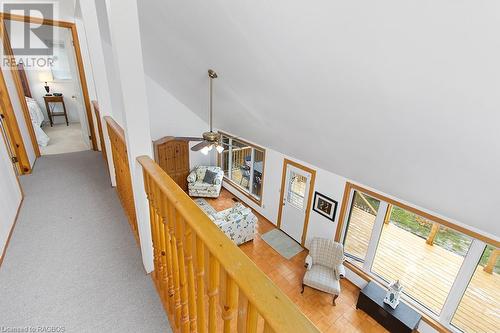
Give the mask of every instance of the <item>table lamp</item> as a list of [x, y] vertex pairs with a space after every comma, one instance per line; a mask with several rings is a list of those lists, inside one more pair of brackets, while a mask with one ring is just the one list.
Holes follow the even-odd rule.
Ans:
[[48, 93], [50, 92], [50, 87], [48, 86], [48, 82], [51, 82], [53, 79], [52, 74], [49, 72], [42, 72], [39, 77], [40, 81], [45, 83], [44, 87], [47, 93], [46, 92], [46, 96], [50, 96], [52, 94]]

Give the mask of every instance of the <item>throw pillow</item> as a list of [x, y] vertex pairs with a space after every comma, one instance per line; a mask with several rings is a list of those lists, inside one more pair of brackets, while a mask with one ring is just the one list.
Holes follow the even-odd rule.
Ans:
[[214, 181], [217, 175], [218, 174], [209, 170], [206, 170], [205, 177], [204, 175], [203, 182], [209, 184], [214, 184]]

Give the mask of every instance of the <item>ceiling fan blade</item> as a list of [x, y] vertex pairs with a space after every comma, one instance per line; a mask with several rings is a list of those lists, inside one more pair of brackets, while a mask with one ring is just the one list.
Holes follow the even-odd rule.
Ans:
[[212, 143], [207, 141], [203, 141], [195, 145], [190, 149], [193, 151], [199, 151], [205, 147], [206, 147], [212, 144]]

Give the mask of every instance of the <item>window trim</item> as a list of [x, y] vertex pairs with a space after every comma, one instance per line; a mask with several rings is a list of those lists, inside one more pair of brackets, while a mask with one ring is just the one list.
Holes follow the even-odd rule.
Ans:
[[[246, 191], [246, 189], [241, 186], [224, 175], [223, 179], [239, 192], [259, 206], [261, 207], [263, 202], [264, 188], [266, 160], [266, 150], [263, 148], [238, 137], [219, 131], [221, 137], [226, 137], [229, 139], [229, 143], [232, 144], [232, 140], [235, 139], [240, 142], [252, 148], [251, 159], [252, 163], [251, 174], [250, 176], [251, 180], [249, 187], [251, 189], [253, 182], [253, 165], [255, 150], [259, 150], [263, 153], [263, 157], [261, 190], [260, 199], [257, 198], [251, 194], [251, 190]], [[217, 165], [222, 168], [222, 153], [218, 153], [217, 161]], [[231, 163], [232, 155], [228, 154]]]
[[[350, 209], [352, 205], [354, 190], [368, 195], [387, 204], [385, 209], [389, 209], [394, 205], [423, 217], [433, 222], [447, 227], [473, 238], [471, 245], [452, 286], [439, 315], [432, 312], [416, 300], [407, 295], [403, 295], [403, 299], [411, 306], [422, 315], [422, 319], [432, 327], [440, 332], [459, 331], [451, 323], [453, 316], [456, 311], [474, 272], [470, 267], [473, 263], [478, 263], [477, 256], [480, 248], [484, 249], [487, 243], [495, 247], [500, 247], [500, 242], [431, 214], [350, 182], [346, 182], [339, 218], [334, 240], [341, 243], [343, 242], [345, 235], [345, 229]], [[371, 254], [371, 262], [368, 261], [369, 252], [365, 258], [361, 268], [349, 262], [345, 262], [345, 266], [366, 281], [374, 281], [383, 286], [387, 284], [384, 280], [371, 271], [371, 267], [376, 253]], [[368, 246], [370, 251], [370, 244], [379, 242], [380, 235], [374, 239], [373, 232]], [[387, 217], [387, 210], [384, 216], [384, 221]]]

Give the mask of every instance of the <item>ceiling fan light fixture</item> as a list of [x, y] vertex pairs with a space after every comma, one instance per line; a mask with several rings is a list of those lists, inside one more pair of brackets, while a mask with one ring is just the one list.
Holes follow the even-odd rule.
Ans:
[[212, 148], [211, 144], [210, 146], [207, 146], [201, 149], [201, 153], [205, 155], [208, 155], [209, 152]]
[[218, 153], [222, 153], [224, 151], [224, 147], [222, 145], [218, 144], [217, 143], [216, 149]]

